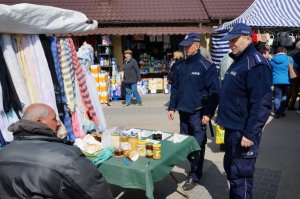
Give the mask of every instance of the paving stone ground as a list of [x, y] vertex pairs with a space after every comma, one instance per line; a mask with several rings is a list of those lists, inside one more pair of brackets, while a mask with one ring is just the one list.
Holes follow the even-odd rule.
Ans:
[[[256, 165], [256, 170], [254, 180], [254, 199], [289, 199], [300, 198], [300, 115], [293, 111], [288, 111], [286, 117], [278, 120], [270, 117], [262, 137], [260, 148], [260, 153]], [[142, 107], [132, 105], [128, 107], [123, 107], [122, 100], [114, 101], [110, 103], [111, 106], [104, 107], [104, 112], [109, 128], [115, 127], [151, 129], [177, 133], [179, 132], [179, 119], [177, 114], [174, 121], [167, 120], [167, 107], [169, 96], [166, 94], [151, 94], [142, 96], [143, 102]], [[216, 145], [214, 140], [208, 132], [208, 140], [204, 165], [204, 173], [199, 184], [193, 189], [187, 192], [191, 199], [224, 199], [228, 198], [228, 192], [229, 188], [224, 170], [222, 161], [224, 154], [220, 149], [219, 145]], [[166, 176], [162, 181], [155, 183], [155, 188], [154, 195], [155, 199], [182, 199], [186, 198], [177, 191], [177, 184], [170, 176]], [[121, 191], [125, 191], [121, 198], [124, 199], [145, 199], [145, 194], [143, 190], [131, 189], [124, 189], [115, 185], [111, 185], [114, 196], [117, 196]], [[189, 164], [187, 160], [179, 165], [175, 166], [172, 172], [178, 181], [183, 184], [186, 178], [186, 174], [189, 170]]]

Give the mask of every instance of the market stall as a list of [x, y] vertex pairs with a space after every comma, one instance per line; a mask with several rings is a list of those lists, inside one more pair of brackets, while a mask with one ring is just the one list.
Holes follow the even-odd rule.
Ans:
[[[288, 40], [292, 40], [294, 45], [295, 40], [296, 40], [299, 33], [300, 21], [300, 16], [299, 12], [300, 8], [300, 4], [299, 1], [289, 0], [255, 0], [249, 8], [242, 14], [237, 18], [229, 22], [227, 22], [215, 28], [214, 31], [211, 44], [212, 58], [215, 64], [218, 66], [223, 56], [229, 52], [228, 41], [222, 41], [220, 38], [226, 34], [228, 30], [238, 23], [244, 23], [248, 25], [253, 28], [255, 35], [254, 41], [258, 41], [262, 39], [272, 47], [273, 45], [277, 45], [276, 42], [280, 42], [281, 37], [284, 38], [288, 37]], [[265, 39], [259, 36], [268, 32], [269, 38]]]

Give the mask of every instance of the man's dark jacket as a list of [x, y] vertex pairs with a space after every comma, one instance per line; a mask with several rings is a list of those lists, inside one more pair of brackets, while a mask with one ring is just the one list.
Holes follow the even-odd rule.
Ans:
[[272, 110], [272, 94], [271, 90], [272, 80], [272, 72], [267, 60], [257, 51], [252, 43], [239, 55], [235, 57], [231, 52], [230, 56], [235, 60], [225, 73], [225, 77], [222, 83], [220, 98], [216, 122], [225, 128], [242, 131], [243, 136], [244, 136], [255, 143], [257, 143], [258, 134], [260, 134]]
[[138, 66], [137, 61], [135, 59], [131, 58], [129, 61], [125, 61], [123, 68], [124, 72], [124, 79], [125, 83], [136, 83], [141, 80], [140, 70]]
[[112, 194], [106, 182], [101, 173], [99, 173], [91, 161], [84, 156], [80, 149], [74, 146], [64, 143], [64, 141], [55, 137], [52, 130], [42, 123], [25, 120], [21, 120], [9, 126], [9, 130], [14, 133], [14, 141], [3, 148], [0, 152], [0, 198], [44, 198], [67, 199], [112, 199]]
[[194, 109], [205, 106], [203, 103], [203, 99], [206, 95], [208, 98], [208, 104], [203, 114], [211, 118], [213, 117], [216, 108], [218, 104], [219, 93], [219, 89], [220, 85], [218, 80], [216, 68], [214, 64], [207, 60], [198, 52], [196, 54], [191, 56], [186, 59], [178, 61], [176, 64], [177, 70], [175, 70], [174, 78], [174, 82], [171, 89], [171, 94], [169, 106], [168, 110], [172, 111], [176, 110], [189, 113], [194, 113]]

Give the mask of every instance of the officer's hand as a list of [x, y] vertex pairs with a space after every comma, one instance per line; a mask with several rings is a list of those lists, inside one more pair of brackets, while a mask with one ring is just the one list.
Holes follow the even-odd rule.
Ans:
[[202, 118], [202, 125], [207, 125], [209, 123], [210, 119], [208, 116], [204, 115]]
[[171, 120], [175, 119], [174, 118], [174, 111], [168, 111], [168, 118]]
[[244, 136], [243, 135], [241, 142], [241, 146], [244, 147], [249, 147], [253, 145], [255, 144], [250, 140], [248, 139]]

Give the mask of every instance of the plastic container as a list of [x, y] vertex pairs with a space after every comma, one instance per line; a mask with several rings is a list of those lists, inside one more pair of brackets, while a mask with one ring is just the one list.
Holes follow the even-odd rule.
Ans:
[[146, 158], [153, 158], [153, 143], [149, 142], [146, 144]]
[[153, 159], [159, 160], [160, 158], [161, 160], [161, 144], [153, 144], [152, 148], [153, 146]]
[[129, 150], [132, 151], [137, 151], [138, 136], [137, 134], [131, 133], [131, 134], [128, 139], [129, 146]]
[[146, 156], [146, 141], [144, 140], [139, 140], [138, 143], [137, 152], [138, 150], [139, 156]]

